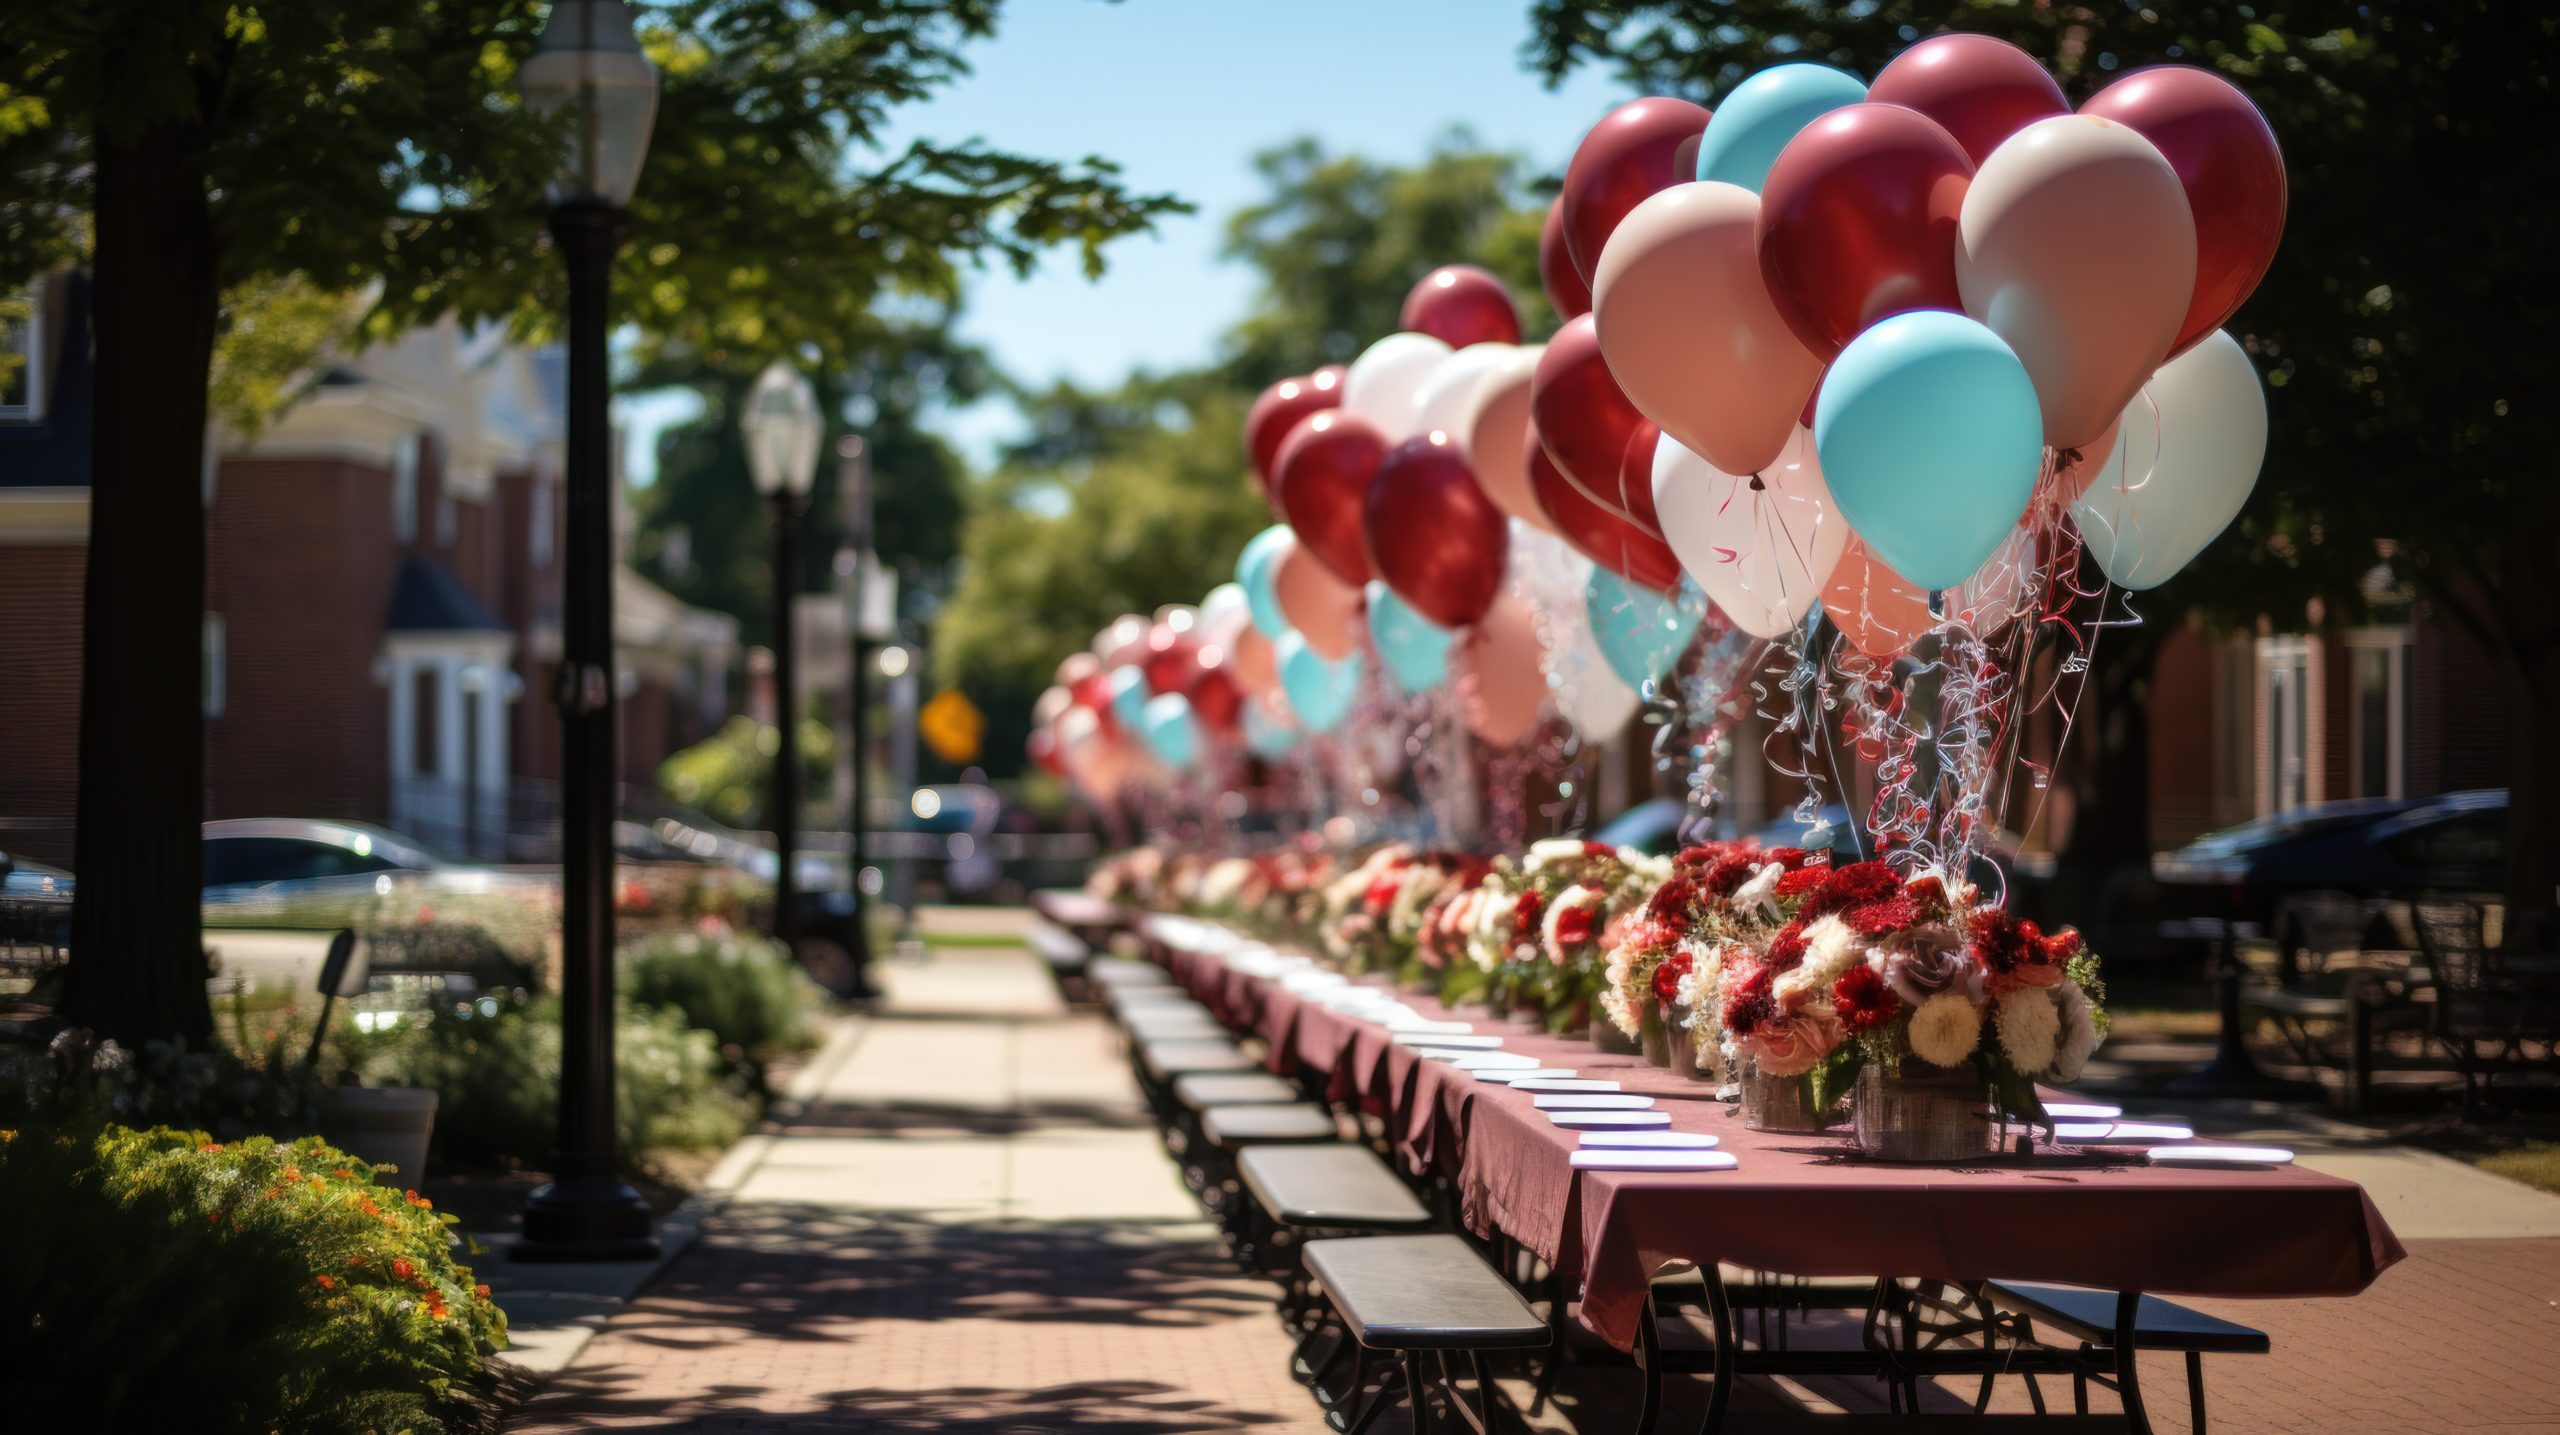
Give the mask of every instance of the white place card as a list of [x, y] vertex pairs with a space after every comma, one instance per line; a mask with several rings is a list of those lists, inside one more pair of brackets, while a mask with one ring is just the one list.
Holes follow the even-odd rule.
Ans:
[[1734, 1169], [1739, 1163], [1732, 1153], [1713, 1150], [1648, 1149], [1581, 1149], [1570, 1153], [1571, 1165], [1578, 1170], [1641, 1171], [1705, 1171]]
[[1534, 1100], [1535, 1109], [1546, 1111], [1650, 1110], [1656, 1105], [1653, 1097], [1635, 1094], [1605, 1093], [1563, 1093], [1535, 1095]]
[[2295, 1160], [2294, 1152], [2284, 1148], [2264, 1147], [2185, 1145], [2154, 1148], [2147, 1153], [2148, 1161], [2156, 1165], [2219, 1167], [2269, 1167], [2290, 1164]]
[[1630, 1131], [1589, 1131], [1581, 1135], [1579, 1144], [1582, 1149], [1663, 1149], [1704, 1150], [1719, 1145], [1719, 1138], [1711, 1134], [1660, 1130], [1634, 1130]]
[[1480, 1080], [1519, 1087], [1528, 1082], [1569, 1079], [1573, 1074], [1572, 1068], [1512, 1067], [1494, 1068], [1471, 1068], [1468, 1073]]
[[2122, 1107], [2101, 1103], [2052, 1102], [2044, 1104], [2046, 1113], [2057, 1122], [2072, 1121], [2077, 1122], [2112, 1121], [2122, 1116]]
[[2134, 1122], [2058, 1122], [2055, 1129], [2055, 1140], [2066, 1144], [2083, 1145], [2141, 1145], [2192, 1140], [2194, 1133], [2190, 1127], [2164, 1123]]
[[1525, 1078], [1516, 1084], [1517, 1089], [1543, 1093], [1590, 1092], [1619, 1092], [1622, 1088], [1621, 1082], [1611, 1079], [1551, 1078]]
[[1523, 1072], [1540, 1069], [1539, 1059], [1525, 1054], [1497, 1051], [1469, 1052], [1450, 1063], [1463, 1071], [1507, 1070]]
[[1474, 1034], [1474, 1026], [1468, 1022], [1426, 1019], [1412, 1014], [1407, 1010], [1388, 1020], [1387, 1024], [1396, 1031], [1423, 1034]]
[[1655, 1128], [1668, 1127], [1670, 1114], [1659, 1110], [1586, 1110], [1582, 1111], [1552, 1111], [1544, 1113], [1553, 1124], [1560, 1128], [1581, 1130]]
[[1505, 1041], [1502, 1036], [1489, 1034], [1480, 1035], [1397, 1032], [1391, 1038], [1399, 1045], [1410, 1047], [1424, 1047], [1481, 1051], [1499, 1050]]

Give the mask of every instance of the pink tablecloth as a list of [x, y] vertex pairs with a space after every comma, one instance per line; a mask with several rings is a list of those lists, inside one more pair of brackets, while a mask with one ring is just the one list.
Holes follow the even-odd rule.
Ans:
[[1967, 1167], [1894, 1165], [1854, 1159], [1843, 1137], [1754, 1133], [1703, 1083], [1480, 1012], [1449, 1012], [1427, 997], [1405, 998], [1420, 1013], [1502, 1033], [1506, 1049], [1657, 1097], [1675, 1130], [1709, 1132], [1740, 1161], [1733, 1171], [1690, 1174], [1573, 1171], [1568, 1158], [1580, 1135], [1552, 1124], [1527, 1095], [1415, 1055], [1376, 1024], [1329, 1010], [1203, 955], [1153, 944], [1177, 981], [1234, 1028], [1260, 1037], [1276, 1070], [1321, 1077], [1330, 1098], [1383, 1117], [1417, 1164], [1451, 1178], [1474, 1230], [1507, 1233], [1557, 1268], [1582, 1275], [1584, 1322], [1621, 1349], [1631, 1348], [1651, 1277], [1671, 1262], [1717, 1262], [1782, 1273], [2056, 1281], [2116, 1290], [2245, 1297], [2345, 1296], [2359, 1292], [2405, 1252], [2359, 1185], [2298, 1166], [2245, 1171], [2151, 1167], [2135, 1160], [2068, 1157]]

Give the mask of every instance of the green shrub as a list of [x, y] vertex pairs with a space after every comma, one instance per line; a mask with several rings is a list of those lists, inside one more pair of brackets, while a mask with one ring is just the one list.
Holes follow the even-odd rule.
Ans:
[[817, 988], [780, 944], [750, 935], [711, 936], [699, 933], [668, 933], [626, 946], [619, 964], [619, 988], [634, 1004], [678, 1012], [688, 1025], [707, 1030], [734, 1058], [759, 1065], [781, 1052], [810, 1050], [817, 1042], [813, 1018], [821, 998]]
[[317, 1140], [218, 1143], [199, 1132], [112, 1127], [0, 1129], [0, 1214], [13, 1248], [0, 1267], [0, 1406], [14, 1429], [232, 1430], [441, 1433], [479, 1423], [488, 1355], [505, 1344], [505, 1317], [450, 1254], [446, 1224], [424, 1201], [372, 1183], [370, 1168]]
[[[472, 1165], [545, 1160], [553, 1148], [562, 1050], [557, 998], [520, 1002], [489, 997], [477, 1004], [420, 1015], [364, 1041], [356, 1062], [368, 1085], [430, 1086], [440, 1094], [432, 1142], [439, 1158]], [[625, 1151], [716, 1148], [737, 1140], [754, 1118], [754, 1108], [707, 1032], [694, 1030], [675, 1014], [628, 1005], [619, 1012], [615, 1033], [619, 1135]]]
[[309, 1132], [319, 1127], [321, 1088], [310, 1080], [282, 1035], [265, 1042], [265, 1051], [189, 1050], [175, 1042], [149, 1042], [136, 1051], [76, 1028], [59, 1034], [45, 1051], [0, 1046], [0, 1126], [39, 1125], [92, 1128], [107, 1123], [209, 1130], [220, 1136]]

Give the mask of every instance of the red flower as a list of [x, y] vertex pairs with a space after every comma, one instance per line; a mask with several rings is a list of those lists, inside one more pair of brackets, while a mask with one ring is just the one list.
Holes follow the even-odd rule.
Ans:
[[1586, 841], [1583, 846], [1584, 856], [1591, 858], [1610, 858], [1616, 855], [1617, 849], [1613, 844], [1599, 841]]
[[1536, 939], [1544, 911], [1544, 899], [1536, 890], [1523, 891], [1516, 900], [1512, 916], [1514, 940], [1527, 941]]
[[1818, 854], [1827, 857], [1827, 853], [1817, 854], [1799, 847], [1780, 847], [1769, 849], [1763, 854], [1767, 860], [1777, 862], [1790, 872], [1806, 867]]
[[1782, 898], [1799, 897], [1819, 887], [1829, 877], [1829, 868], [1821, 866], [1807, 866], [1788, 870], [1781, 878], [1777, 888], [1777, 895]]
[[1684, 924], [1691, 919], [1691, 908], [1698, 896], [1698, 883], [1689, 875], [1679, 874], [1669, 879], [1648, 899], [1647, 914], [1657, 921], [1677, 926]]
[[1950, 903], [1942, 879], [1934, 873], [1925, 873], [1906, 884], [1905, 893], [1915, 902], [1924, 918], [1943, 914]]
[[2065, 932], [2048, 939], [2033, 921], [2016, 918], [2000, 907], [1978, 911], [1967, 921], [1972, 953], [1988, 974], [1991, 994], [1997, 997], [2022, 987], [2049, 985], [2062, 979], [2064, 963], [2078, 950], [2079, 938], [2075, 932]]
[[1863, 936], [1878, 937], [1906, 928], [1916, 923], [1920, 916], [1919, 904], [1907, 893], [1898, 892], [1888, 897], [1846, 908], [1841, 913], [1842, 920], [1854, 931]]
[[1900, 1001], [1871, 965], [1860, 963], [1853, 966], [1838, 979], [1834, 988], [1834, 1005], [1846, 1031], [1852, 1035], [1862, 1034], [1890, 1022], [1900, 1011]]
[[412, 1263], [405, 1259], [395, 1259], [391, 1268], [393, 1276], [397, 1279], [406, 1280], [412, 1278], [415, 1273], [415, 1269]]
[[1693, 958], [1687, 951], [1675, 951], [1663, 959], [1653, 973], [1653, 987], [1657, 999], [1666, 1005], [1677, 1002], [1680, 983], [1693, 968]]
[[488, 1284], [482, 1283], [474, 1286], [474, 1295], [478, 1300], [486, 1301], [491, 1298], [491, 1288]]
[[1556, 937], [1558, 946], [1568, 952], [1590, 943], [1594, 934], [1597, 917], [1596, 909], [1586, 904], [1578, 904], [1559, 910], [1556, 922]]
[[1722, 858], [1707, 868], [1699, 880], [1706, 889], [1720, 896], [1729, 896], [1754, 875], [1757, 867], [1750, 854], [1737, 853]]
[[1393, 905], [1401, 885], [1401, 875], [1387, 875], [1377, 879], [1368, 887], [1363, 897], [1363, 909], [1372, 917], [1383, 917]]
[[1765, 957], [1767, 967], [1773, 972], [1787, 972], [1800, 965], [1807, 953], [1807, 943], [1803, 935], [1803, 922], [1800, 918], [1780, 931], [1771, 941]]
[[1748, 1036], [1764, 1022], [1774, 1020], [1779, 1014], [1773, 991], [1773, 975], [1767, 967], [1755, 967], [1740, 982], [1733, 985], [1724, 1002], [1723, 1026], [1736, 1037]]
[[325, 1290], [334, 1290], [337, 1286], [334, 1278], [326, 1274], [320, 1274], [315, 1277], [318, 1285]]
[[1890, 867], [1881, 862], [1867, 861], [1831, 869], [1823, 883], [1807, 898], [1798, 915], [1805, 920], [1898, 894], [1901, 884]]

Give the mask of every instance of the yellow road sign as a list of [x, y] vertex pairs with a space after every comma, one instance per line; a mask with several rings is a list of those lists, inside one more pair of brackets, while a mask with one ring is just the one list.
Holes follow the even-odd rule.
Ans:
[[979, 757], [986, 721], [976, 707], [958, 689], [946, 689], [927, 702], [917, 713], [918, 732], [941, 759], [951, 764], [965, 764]]

